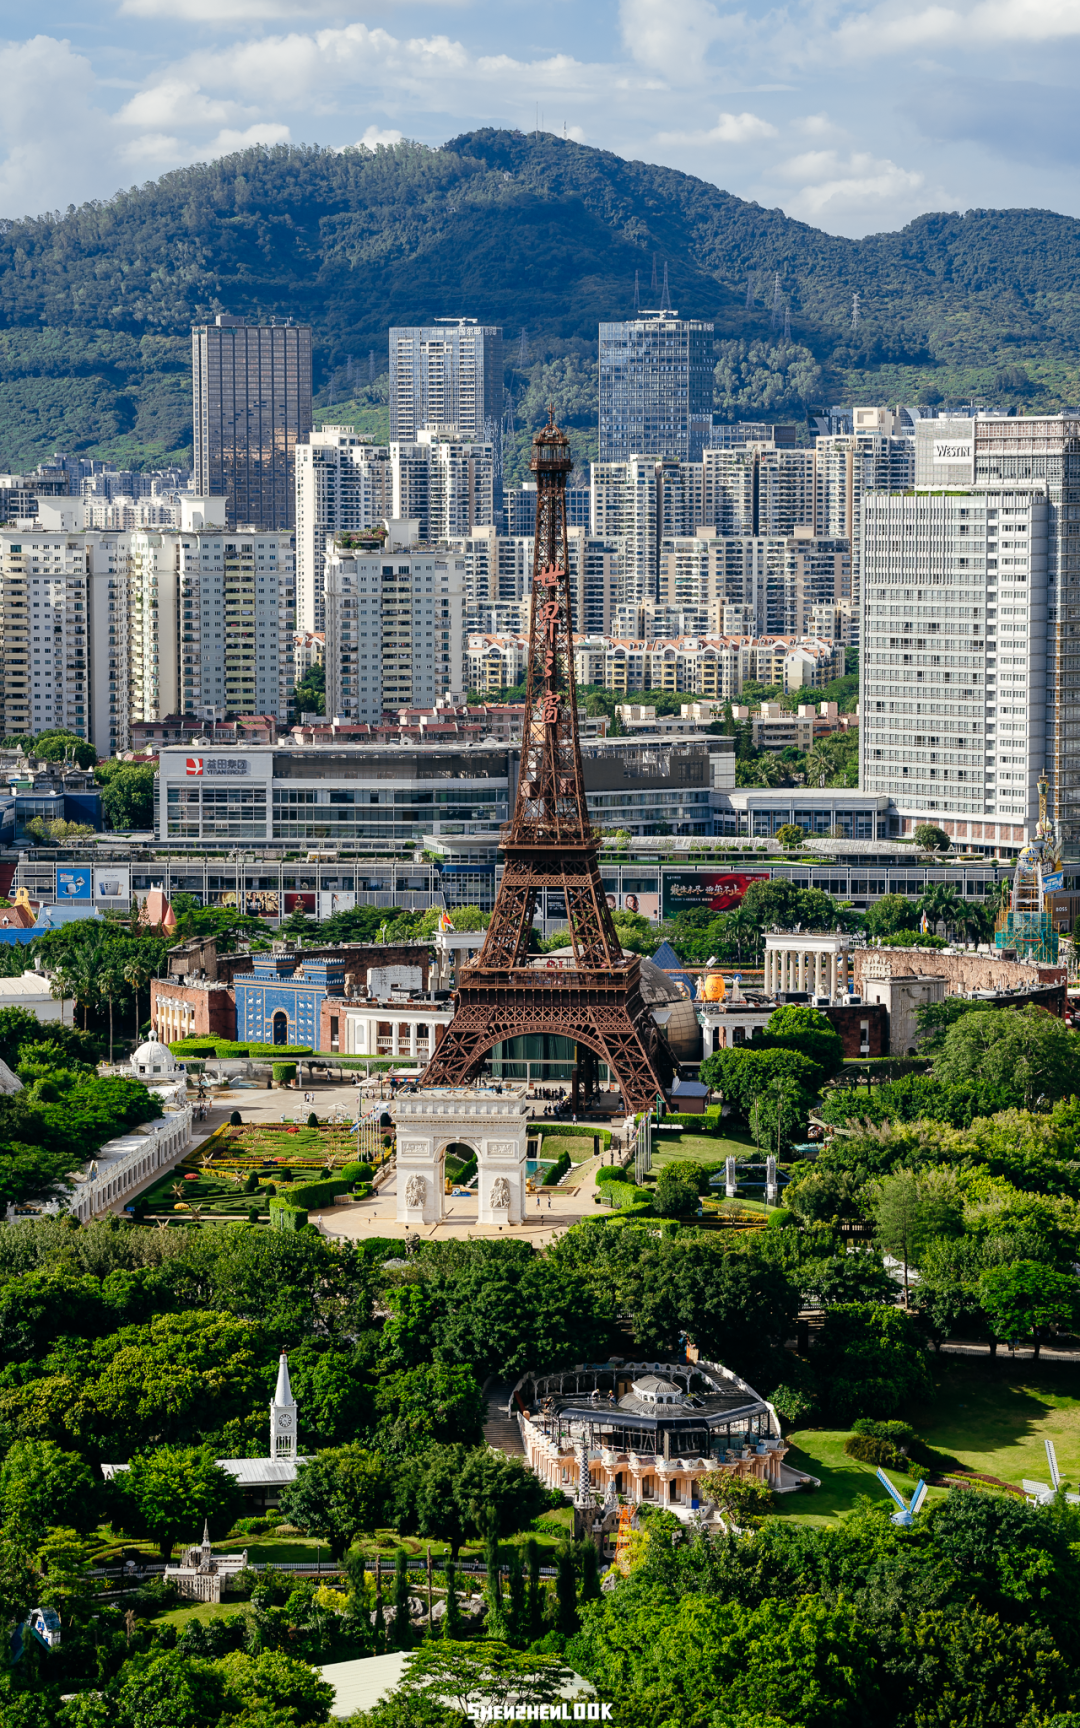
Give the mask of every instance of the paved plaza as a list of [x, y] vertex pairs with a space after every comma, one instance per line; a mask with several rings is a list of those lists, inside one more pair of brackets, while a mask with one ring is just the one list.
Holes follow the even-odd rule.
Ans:
[[[477, 1222], [478, 1199], [445, 1197], [445, 1217], [438, 1224], [418, 1227], [398, 1223], [395, 1170], [369, 1200], [339, 1202], [309, 1216], [326, 1234], [348, 1238], [418, 1236], [430, 1240], [518, 1233], [538, 1245], [549, 1241], [598, 1210], [592, 1199], [597, 1160], [592, 1158], [572, 1168], [564, 1184], [529, 1196], [525, 1220], [521, 1225], [483, 1226]], [[275, 1124], [285, 1120], [304, 1121], [312, 1109], [322, 1119], [339, 1110], [355, 1121], [358, 1086], [316, 1079], [299, 1090], [245, 1086], [214, 1092], [206, 1099], [206, 1119], [195, 1124], [191, 1151], [239, 1110], [245, 1123]], [[124, 1195], [124, 1204], [130, 1204], [136, 1191]], [[364, 1100], [372, 1099], [371, 1089], [364, 1089]], [[590, 1134], [590, 1125], [580, 1130]]]

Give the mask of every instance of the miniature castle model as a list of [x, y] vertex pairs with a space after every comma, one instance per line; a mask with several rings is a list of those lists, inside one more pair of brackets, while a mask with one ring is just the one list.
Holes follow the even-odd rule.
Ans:
[[164, 1578], [174, 1583], [182, 1596], [204, 1602], [221, 1603], [223, 1590], [238, 1572], [246, 1568], [248, 1560], [247, 1552], [216, 1555], [212, 1553], [207, 1523], [204, 1519], [204, 1529], [201, 1544], [186, 1548], [179, 1566], [166, 1565]]
[[527, 1462], [542, 1482], [573, 1497], [577, 1534], [607, 1534], [622, 1503], [660, 1505], [685, 1521], [708, 1512], [710, 1502], [698, 1487], [702, 1477], [715, 1473], [759, 1478], [780, 1491], [803, 1479], [782, 1464], [787, 1451], [773, 1407], [731, 1371], [712, 1363], [629, 1362], [613, 1359], [603, 1366], [592, 1364], [550, 1373], [528, 1371], [515, 1385], [508, 1407], [517, 1415]]

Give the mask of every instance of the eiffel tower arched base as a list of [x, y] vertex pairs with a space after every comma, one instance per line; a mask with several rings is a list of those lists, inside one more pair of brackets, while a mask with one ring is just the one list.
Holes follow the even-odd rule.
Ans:
[[650, 1108], [659, 1093], [666, 1090], [679, 1070], [641, 994], [639, 961], [633, 957], [614, 969], [587, 971], [567, 968], [519, 967], [491, 973], [474, 966], [465, 968], [456, 998], [455, 1016], [420, 1082], [421, 1086], [460, 1086], [476, 1076], [488, 1052], [497, 1045], [528, 1034], [545, 1033], [568, 1038], [586, 1047], [607, 1065], [621, 1091], [627, 1114]]

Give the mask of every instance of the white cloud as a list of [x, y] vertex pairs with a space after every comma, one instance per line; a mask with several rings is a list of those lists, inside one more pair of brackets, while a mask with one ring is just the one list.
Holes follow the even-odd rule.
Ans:
[[74, 53], [67, 42], [39, 35], [25, 42], [0, 45], [0, 87], [5, 91], [0, 113], [0, 214], [16, 217], [100, 193], [102, 166], [108, 173], [112, 158], [109, 116], [93, 105], [90, 94], [94, 84], [92, 67], [84, 56]]
[[749, 112], [739, 114], [720, 112], [715, 127], [704, 131], [692, 132], [660, 133], [657, 141], [663, 144], [689, 144], [702, 145], [711, 143], [742, 144], [778, 136], [777, 128], [770, 123]]
[[235, 117], [239, 111], [235, 105], [220, 101], [212, 101], [202, 94], [194, 81], [172, 77], [141, 91], [121, 109], [116, 117], [121, 123], [139, 126], [154, 125], [190, 128], [196, 125], [220, 124]]
[[741, 15], [721, 17], [709, 0], [669, 0], [660, 7], [652, 0], [620, 0], [619, 10], [620, 28], [625, 49], [637, 63], [651, 71], [658, 71], [675, 84], [682, 85], [702, 79], [707, 75], [705, 56], [711, 44], [723, 35], [729, 38], [738, 33], [742, 22]]
[[400, 143], [405, 135], [401, 132], [391, 129], [381, 129], [374, 125], [368, 125], [361, 139], [357, 140], [357, 147], [363, 147], [373, 151], [381, 145], [393, 146]]
[[[790, 181], [802, 182], [795, 193], [784, 202], [785, 211], [829, 229], [844, 228], [855, 219], [873, 224], [876, 212], [881, 220], [893, 222], [929, 207], [925, 176], [918, 171], [906, 169], [886, 158], [876, 158], [866, 152], [853, 152], [843, 158], [835, 149], [804, 152], [780, 164], [775, 171]], [[936, 209], [951, 202], [947, 193], [937, 193]]]
[[825, 112], [814, 115], [801, 116], [792, 121], [792, 129], [812, 138], [840, 137], [845, 135], [844, 129], [831, 120]]
[[287, 125], [270, 122], [258, 122], [243, 131], [224, 128], [213, 139], [200, 142], [160, 133], [143, 134], [125, 143], [119, 151], [119, 159], [125, 166], [152, 168], [163, 171], [196, 161], [209, 161], [261, 144], [288, 143], [291, 131]]
[[1080, 0], [985, 0], [967, 9], [933, 5], [906, 14], [885, 6], [850, 18], [837, 29], [835, 40], [847, 56], [862, 57], [932, 47], [987, 45], [1007, 41], [1030, 43], [1080, 36]]

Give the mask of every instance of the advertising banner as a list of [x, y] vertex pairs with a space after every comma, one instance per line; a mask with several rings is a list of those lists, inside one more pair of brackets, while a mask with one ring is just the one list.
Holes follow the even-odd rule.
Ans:
[[1063, 891], [1064, 885], [1064, 872], [1058, 872], [1043, 876], [1042, 885], [1044, 893], [1055, 893]]
[[102, 906], [126, 910], [130, 904], [130, 868], [126, 866], [94, 866], [93, 871], [94, 901]]
[[619, 909], [646, 917], [655, 923], [659, 920], [660, 896], [656, 893], [630, 893], [620, 896], [610, 893], [606, 895], [607, 904], [612, 911]]
[[92, 872], [90, 866], [65, 866], [57, 865], [56, 870], [56, 899], [59, 904], [78, 902], [90, 903], [92, 895]]
[[676, 917], [681, 910], [704, 907], [714, 912], [730, 911], [739, 904], [751, 882], [769, 880], [768, 875], [760, 873], [723, 873], [705, 870], [698, 872], [665, 872], [663, 879], [663, 914], [665, 919]]
[[286, 891], [284, 895], [284, 909], [286, 916], [297, 910], [309, 916], [314, 916], [316, 911], [316, 894], [312, 892], [306, 892]]
[[318, 901], [320, 919], [326, 919], [333, 916], [337, 913], [355, 909], [356, 897], [355, 892], [334, 890], [330, 891], [323, 890], [319, 892]]
[[280, 898], [277, 890], [249, 889], [247, 892], [245, 909], [248, 914], [256, 916], [277, 918], [280, 914]]

